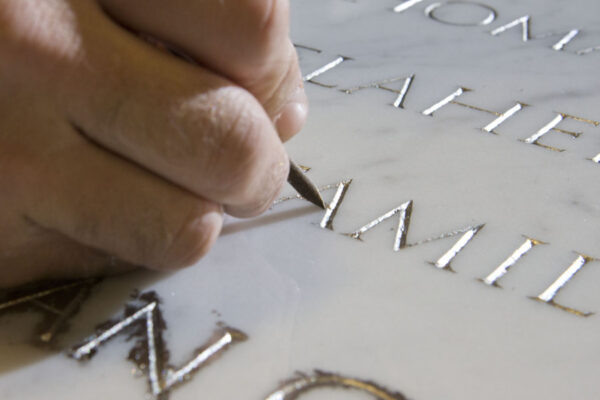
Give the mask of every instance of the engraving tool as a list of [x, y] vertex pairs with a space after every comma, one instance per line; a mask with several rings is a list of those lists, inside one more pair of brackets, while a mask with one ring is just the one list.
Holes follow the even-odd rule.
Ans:
[[305, 199], [316, 205], [322, 209], [326, 209], [325, 204], [316, 185], [304, 174], [299, 166], [295, 162], [290, 159], [290, 166], [288, 178], [288, 181], [295, 190]]

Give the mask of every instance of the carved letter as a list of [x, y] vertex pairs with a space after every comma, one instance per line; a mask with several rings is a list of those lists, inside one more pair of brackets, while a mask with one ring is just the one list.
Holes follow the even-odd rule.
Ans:
[[516, 26], [521, 25], [522, 29], [522, 41], [525, 42], [530, 39], [529, 29], [530, 25], [530, 16], [526, 15], [515, 20], [505, 25], [499, 27], [491, 31], [491, 35], [495, 36], [508, 30]]
[[405, 396], [398, 392], [392, 392], [385, 388], [371, 381], [350, 378], [331, 373], [318, 371], [311, 375], [301, 375], [297, 378], [287, 382], [279, 389], [267, 396], [266, 400], [292, 400], [305, 393], [320, 388], [340, 388], [357, 390], [369, 395], [378, 400], [406, 400]]
[[552, 130], [572, 136], [574, 138], [578, 138], [583, 132], [575, 132], [557, 128], [558, 124], [565, 119], [571, 119], [589, 124], [597, 127], [600, 123], [596, 121], [574, 116], [564, 113], [560, 113], [553, 119], [533, 135], [526, 139], [522, 140], [525, 143], [539, 146], [554, 151], [561, 152], [565, 150], [562, 149], [546, 145], [539, 142], [541, 138]]
[[407, 0], [403, 2], [394, 7], [393, 11], [396, 13], [401, 13], [412, 7], [417, 4], [423, 1], [424, 0]]
[[[451, 272], [454, 272], [450, 264], [452, 261], [464, 248], [484, 226], [484, 224], [473, 227], [469, 227], [461, 232], [456, 232], [456, 234], [465, 232], [458, 241], [443, 255], [435, 262], [430, 263], [437, 268], [447, 270]], [[448, 235], [444, 237], [448, 237]]]
[[[435, 21], [450, 25], [463, 26], [484, 26], [491, 23], [495, 20], [497, 12], [494, 9], [484, 4], [464, 1], [450, 1], [452, 2], [438, 3], [434, 3], [428, 6], [425, 10], [425, 15]], [[482, 9], [489, 12], [486, 18], [479, 21], [471, 22], [463, 22], [453, 21], [446, 19], [442, 19], [436, 16], [435, 11], [444, 6], [455, 6], [453, 5], [472, 6]]]
[[407, 244], [407, 238], [411, 220], [413, 203], [412, 200], [406, 202], [375, 219], [366, 224], [354, 232], [345, 234], [353, 239], [362, 240], [362, 235], [376, 226], [395, 215], [399, 213], [399, 219], [393, 246], [394, 251], [398, 251], [407, 247], [412, 247], [437, 240], [462, 235], [456, 243], [443, 255], [435, 262], [430, 263], [440, 269], [444, 269], [454, 272], [450, 266], [451, 262], [484, 226], [484, 224], [473, 227], [469, 227], [454, 231], [449, 232], [430, 238], [415, 243]]
[[303, 77], [303, 81], [312, 83], [329, 88], [333, 88], [337, 85], [330, 85], [321, 83], [314, 80], [314, 79], [323, 74], [335, 68], [344, 62], [348, 60], [353, 60], [349, 57], [343, 56], [338, 56], [337, 58], [321, 67], [309, 73]]
[[451, 102], [466, 92], [471, 91], [471, 89], [460, 87], [454, 92], [443, 99], [437, 103], [436, 103], [422, 112], [423, 115], [428, 116], [432, 116], [434, 112], [435, 112]]
[[552, 36], [563, 35], [559, 41], [552, 45], [552, 48], [557, 51], [563, 50], [567, 44], [579, 34], [579, 29], [571, 29], [569, 32], [565, 33], [550, 32], [545, 34], [534, 36], [530, 35], [530, 29], [531, 19], [529, 15], [525, 15], [495, 29], [490, 32], [491, 35], [496, 36], [511, 29], [520, 25], [522, 30], [522, 41], [526, 42], [530, 40], [540, 39]]
[[362, 240], [360, 235], [370, 230], [382, 222], [399, 213], [400, 215], [393, 247], [394, 251], [398, 251], [406, 246], [406, 238], [410, 224], [410, 220], [412, 213], [412, 200], [406, 202], [368, 223], [354, 232], [346, 235], [358, 240]]
[[536, 245], [545, 244], [544, 242], [534, 239], [527, 237], [524, 243], [518, 248], [502, 263], [491, 273], [485, 278], [481, 280], [484, 284], [491, 286], [500, 287], [497, 281], [508, 272], [509, 269], [513, 266]]
[[333, 221], [336, 215], [349, 187], [353, 180], [347, 180], [349, 181], [344, 181], [338, 184], [337, 190], [332, 200], [328, 206], [322, 219], [320, 223], [320, 228], [326, 229], [333, 230]]
[[[333, 222], [344, 199], [347, 191], [353, 179], [338, 182], [340, 183], [326, 185], [318, 188], [320, 193], [336, 188], [336, 192], [326, 209], [323, 217], [319, 225], [321, 228], [326, 229], [333, 230]], [[272, 208], [282, 203], [295, 199], [303, 199], [303, 197], [298, 194], [280, 198], [273, 203]]]
[[536, 297], [531, 297], [532, 299], [543, 302], [552, 306], [576, 315], [586, 317], [594, 314], [590, 312], [583, 312], [560, 304], [555, 302], [554, 299], [557, 294], [571, 279], [579, 271], [589, 262], [598, 261], [598, 260], [592, 257], [580, 254], [577, 254], [577, 258], [573, 262], [549, 287]]
[[575, 29], [573, 29], [570, 31], [562, 38], [556, 43], [551, 47], [555, 50], [559, 51], [563, 50], [566, 45], [576, 36], [579, 34], [579, 30]]
[[147, 373], [148, 381], [152, 395], [165, 399], [172, 387], [187, 381], [193, 372], [197, 372], [207, 361], [233, 344], [247, 339], [246, 335], [234, 328], [223, 328], [219, 333], [216, 340], [199, 350], [193, 358], [182, 367], [176, 370], [168, 366], [168, 352], [161, 332], [166, 328], [159, 309], [159, 301], [154, 293], [145, 293], [138, 298], [150, 303], [128, 312], [124, 318], [117, 322], [101, 324], [104, 328], [96, 334], [86, 339], [84, 343], [73, 348], [70, 353], [71, 357], [79, 361], [88, 360], [92, 357], [101, 345], [119, 334], [127, 333], [132, 337], [138, 337], [137, 342], [129, 355], [129, 360], [135, 362], [139, 369]]
[[[500, 125], [518, 112], [522, 110], [528, 104], [518, 102], [514, 106], [502, 113], [490, 112], [498, 116], [497, 118], [483, 128], [483, 130], [489, 133], [496, 133], [495, 129]], [[482, 111], [486, 111], [488, 110], [479, 109]]]
[[[347, 94], [352, 94], [357, 91], [369, 88], [375, 88], [385, 90], [397, 94], [396, 100], [392, 103], [394, 107], [399, 108], [404, 108], [404, 102], [407, 94], [411, 86], [414, 79], [414, 74], [407, 77], [400, 77], [387, 79], [380, 81], [375, 82], [346, 89], [341, 89], [339, 90]], [[402, 88], [399, 90], [389, 87], [388, 84], [396, 82], [402, 80], [403, 82]]]
[[36, 329], [37, 333], [35, 341], [39, 344], [47, 344], [51, 343], [56, 339], [57, 335], [67, 329], [69, 320], [77, 314], [81, 305], [85, 300], [89, 294], [92, 288], [98, 281], [97, 279], [90, 279], [54, 286], [41, 288], [41, 286], [30, 292], [25, 292], [18, 290], [14, 293], [10, 293], [7, 299], [0, 303], [0, 316], [5, 310], [20, 309], [26, 311], [30, 308], [40, 311], [44, 314], [44, 318]]
[[498, 117], [481, 129], [487, 132], [496, 134], [495, 129], [499, 127], [503, 123], [527, 106], [527, 104], [519, 102], [504, 112], [500, 113], [475, 106], [456, 101], [454, 100], [466, 92], [471, 91], [471, 89], [461, 87], [442, 100], [422, 112], [422, 115], [431, 116], [437, 111], [448, 104], [453, 104], [475, 110], [495, 115]]

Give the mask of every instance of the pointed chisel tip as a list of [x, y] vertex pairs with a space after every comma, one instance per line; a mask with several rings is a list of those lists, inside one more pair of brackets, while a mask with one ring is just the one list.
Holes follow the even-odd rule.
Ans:
[[288, 181], [301, 196], [312, 203], [323, 209], [327, 209], [318, 189], [302, 171], [298, 165], [290, 159], [290, 168], [288, 177]]

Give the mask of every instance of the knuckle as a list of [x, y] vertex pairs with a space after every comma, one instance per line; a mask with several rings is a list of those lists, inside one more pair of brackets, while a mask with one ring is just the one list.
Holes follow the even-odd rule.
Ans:
[[10, 0], [0, 6], [0, 43], [4, 55], [13, 55], [27, 58], [32, 53], [38, 55], [52, 55], [48, 59], [57, 58], [63, 58], [76, 53], [79, 46], [79, 36], [77, 32], [76, 16], [67, 4], [52, 2], [25, 2]]

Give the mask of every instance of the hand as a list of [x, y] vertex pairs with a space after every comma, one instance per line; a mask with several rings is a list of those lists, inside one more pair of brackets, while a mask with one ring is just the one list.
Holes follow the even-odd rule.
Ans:
[[[289, 42], [288, 0], [0, 0], [0, 219], [0, 286], [9, 286], [44, 278], [82, 277], [127, 269], [139, 265], [161, 270], [190, 266], [209, 250], [221, 230], [223, 210], [235, 216], [254, 216], [264, 211], [275, 199], [288, 174], [288, 159], [282, 143], [300, 130], [306, 117], [307, 103], [293, 45]], [[194, 59], [195, 65], [141, 39], [147, 36]]]

